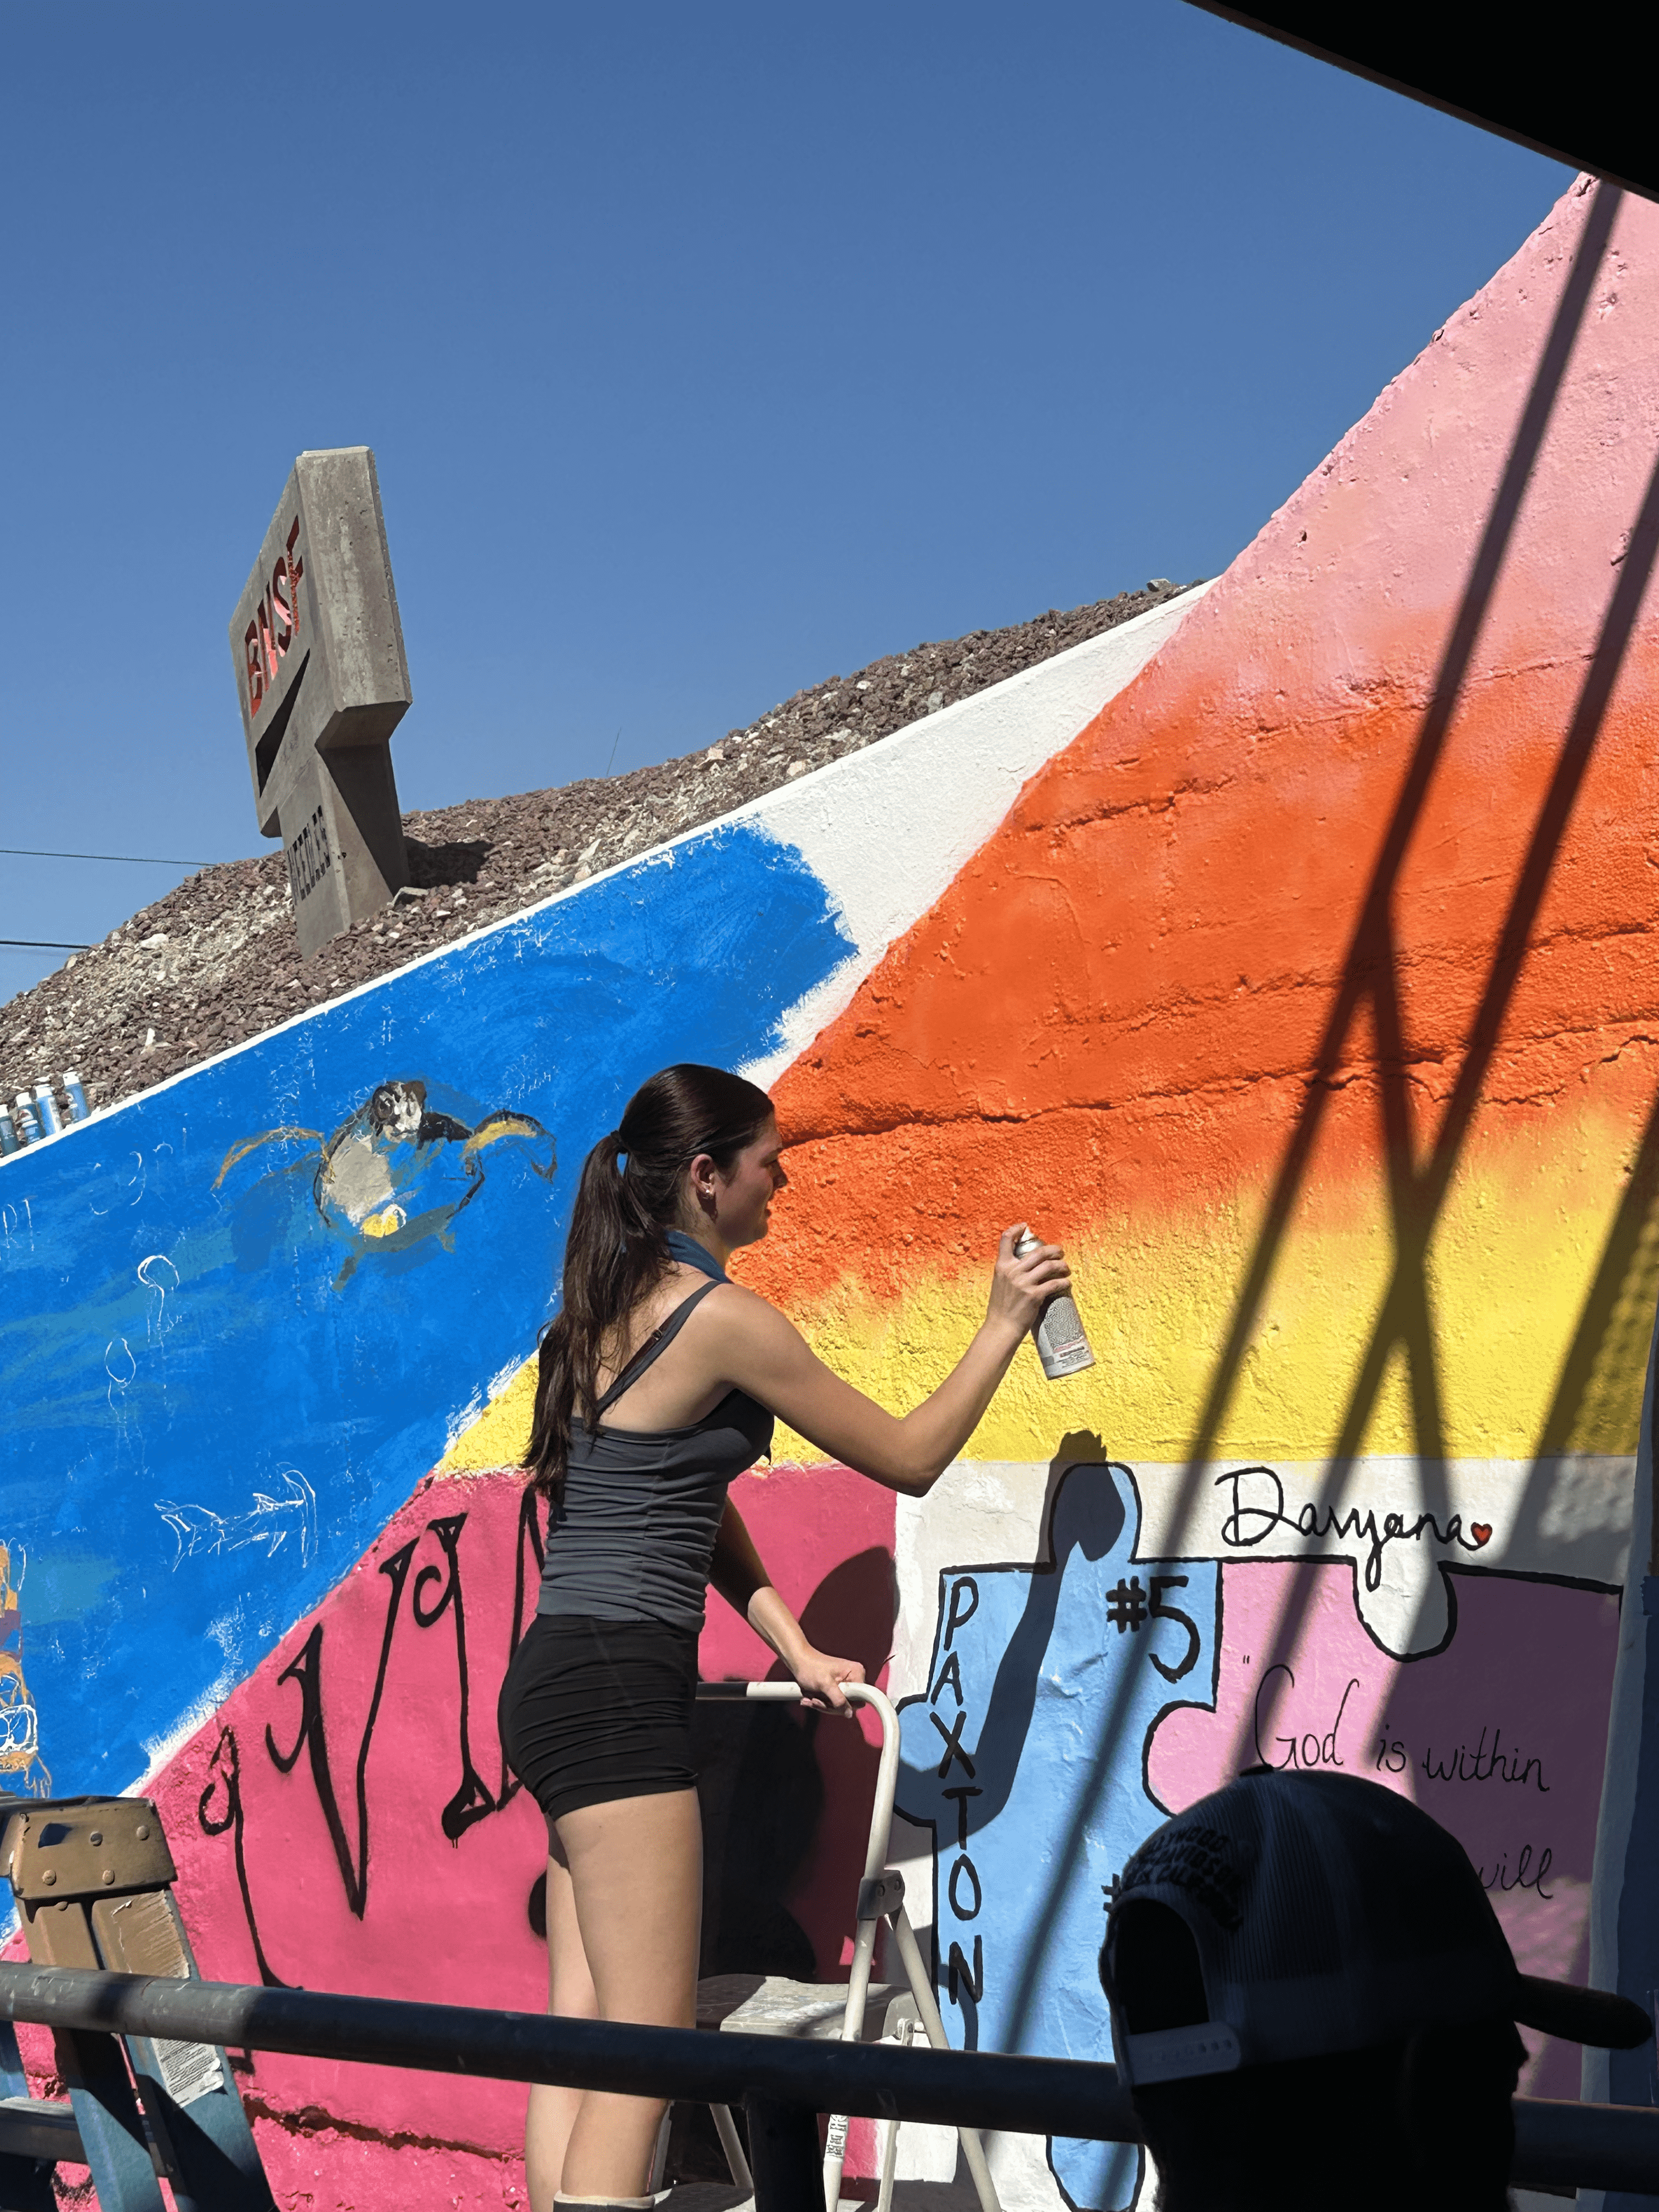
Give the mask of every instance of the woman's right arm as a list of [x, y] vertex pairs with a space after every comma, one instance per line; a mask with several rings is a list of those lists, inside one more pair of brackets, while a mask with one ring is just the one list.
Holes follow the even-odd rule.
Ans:
[[1018, 1259], [1013, 1250], [1018, 1227], [1003, 1232], [994, 1272], [987, 1316], [954, 1370], [928, 1397], [905, 1416], [892, 1415], [824, 1366], [787, 1318], [753, 1292], [722, 1293], [720, 1364], [723, 1376], [764, 1405], [831, 1456], [890, 1488], [911, 1495], [924, 1494], [968, 1442], [1046, 1299], [1071, 1288], [1060, 1247], [1042, 1244]]

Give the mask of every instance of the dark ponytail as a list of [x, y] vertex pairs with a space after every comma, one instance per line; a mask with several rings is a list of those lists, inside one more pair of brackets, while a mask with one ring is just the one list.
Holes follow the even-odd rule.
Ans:
[[534, 1489], [557, 1504], [562, 1498], [573, 1419], [592, 1413], [599, 1360], [639, 1303], [670, 1266], [666, 1232], [682, 1224], [683, 1176], [693, 1158], [707, 1153], [723, 1174], [770, 1120], [774, 1109], [764, 1091], [738, 1076], [712, 1067], [681, 1063], [653, 1075], [630, 1099], [618, 1127], [592, 1149], [584, 1163], [567, 1236], [560, 1310], [542, 1334], [532, 1437], [525, 1461]]

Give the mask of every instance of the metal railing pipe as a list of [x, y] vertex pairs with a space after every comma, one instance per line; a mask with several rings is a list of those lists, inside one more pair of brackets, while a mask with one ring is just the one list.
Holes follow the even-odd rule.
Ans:
[[1598, 2105], [1564, 2100], [1517, 2098], [1514, 2101], [1516, 2146], [1510, 2179], [1518, 2185], [1545, 2189], [1597, 2188], [1659, 2195], [1659, 2109]]
[[[1139, 2134], [1129, 2094], [1111, 2066], [1085, 2062], [672, 2029], [349, 1996], [0, 1962], [0, 2014], [15, 2021], [201, 2043], [731, 2106], [757, 2100], [771, 2106], [1091, 2140], [1136, 2142]], [[1513, 2181], [1519, 2185], [1618, 2189], [1659, 2196], [1659, 2110], [1516, 2098]]]
[[0, 2014], [14, 2021], [164, 2039], [730, 2106], [756, 2095], [781, 2106], [868, 2117], [1103, 2140], [1135, 2140], [1137, 2123], [1113, 2067], [1075, 2061], [666, 2028], [325, 1993], [0, 1962]]

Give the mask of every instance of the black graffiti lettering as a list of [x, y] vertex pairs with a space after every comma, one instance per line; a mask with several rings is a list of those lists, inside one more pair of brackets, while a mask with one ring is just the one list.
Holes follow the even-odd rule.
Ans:
[[944, 1690], [948, 1686], [952, 1690], [958, 1708], [965, 1703], [962, 1688], [959, 1670], [959, 1656], [952, 1652], [947, 1658], [932, 1694], [930, 1702], [937, 1704]]
[[1202, 1640], [1196, 1625], [1184, 1611], [1163, 1602], [1163, 1593], [1172, 1589], [1188, 1587], [1189, 1579], [1186, 1575], [1152, 1577], [1150, 1611], [1152, 1620], [1170, 1620], [1186, 1629], [1188, 1639], [1186, 1656], [1172, 1668], [1155, 1651], [1150, 1654], [1152, 1664], [1169, 1683], [1174, 1684], [1193, 1670], [1199, 1656]]
[[[253, 1906], [246, 1869], [244, 1837], [245, 1818], [240, 1792], [240, 1750], [234, 1727], [222, 1727], [210, 1761], [210, 1779], [198, 1799], [198, 1817], [203, 1832], [213, 1838], [233, 1830], [235, 1873], [262, 1985], [278, 1988], [289, 1986], [273, 1972], [264, 1952]], [[210, 1801], [222, 1790], [224, 1807], [222, 1814], [210, 1811]]]
[[[951, 1910], [958, 1920], [967, 1922], [977, 1917], [982, 1905], [982, 1890], [976, 1870], [970, 1858], [964, 1852], [958, 1856], [951, 1869], [947, 1892]], [[964, 1872], [972, 1887], [973, 1899], [971, 1905], [964, 1905], [958, 1897], [958, 1883]]]
[[310, 1771], [352, 1912], [361, 1919], [366, 1907], [369, 1869], [369, 1835], [366, 1781], [368, 1754], [380, 1709], [404, 1586], [418, 1540], [411, 1540], [380, 1564], [380, 1571], [389, 1578], [391, 1588], [374, 1686], [359, 1747], [356, 1770], [356, 1852], [349, 1846], [336, 1796], [326, 1744], [321, 1677], [324, 1626], [317, 1622], [299, 1654], [277, 1678], [279, 1685], [294, 1680], [301, 1690], [301, 1721], [292, 1749], [286, 1755], [279, 1751], [269, 1724], [265, 1730], [266, 1750], [280, 1772], [291, 1773], [303, 1749], [308, 1749]]
[[1221, 1541], [1231, 1547], [1252, 1548], [1267, 1541], [1279, 1528], [1289, 1529], [1304, 1540], [1362, 1539], [1367, 1549], [1363, 1572], [1365, 1589], [1375, 1592], [1381, 1585], [1385, 1548], [1389, 1542], [1420, 1540], [1425, 1530], [1440, 1545], [1478, 1553], [1491, 1540], [1491, 1528], [1475, 1524], [1483, 1533], [1465, 1536], [1460, 1515], [1451, 1515], [1443, 1528], [1431, 1513], [1424, 1512], [1409, 1523], [1398, 1513], [1386, 1513], [1380, 1527], [1375, 1510], [1322, 1508], [1310, 1500], [1293, 1515], [1285, 1513], [1283, 1484], [1273, 1470], [1263, 1465], [1235, 1469], [1215, 1479], [1216, 1488], [1231, 1487], [1231, 1504], [1221, 1524]]
[[[545, 1546], [538, 1517], [536, 1492], [526, 1486], [522, 1495], [516, 1539], [514, 1608], [507, 1657], [508, 1666], [524, 1633], [526, 1581], [538, 1587], [545, 1557]], [[499, 1784], [495, 1795], [496, 1809], [501, 1809], [524, 1785], [510, 1771], [504, 1748], [501, 1753]], [[534, 1561], [529, 1577], [526, 1572], [526, 1549]]]
[[978, 1786], [956, 1785], [941, 1792], [945, 1799], [956, 1801], [957, 1805], [958, 1848], [965, 1851], [968, 1840], [968, 1801], [983, 1793]]
[[[282, 1751], [269, 1724], [264, 1730], [266, 1752], [280, 1774], [292, 1773], [304, 1752], [351, 1911], [361, 1919], [366, 1908], [370, 1867], [370, 1824], [367, 1789], [368, 1760], [380, 1714], [404, 1587], [420, 1539], [411, 1539], [379, 1565], [391, 1587], [374, 1687], [356, 1753], [355, 1850], [340, 1810], [327, 1739], [323, 1686], [324, 1626], [316, 1622], [301, 1649], [276, 1680], [297, 1685], [301, 1698], [298, 1726], [291, 1747]], [[443, 1831], [455, 1844], [471, 1825], [504, 1807], [522, 1787], [501, 1753], [501, 1786], [493, 1794], [477, 1771], [470, 1745], [471, 1674], [459, 1548], [465, 1513], [434, 1519], [426, 1528], [443, 1549], [444, 1564], [422, 1566], [413, 1584], [410, 1608], [416, 1627], [425, 1631], [450, 1615], [454, 1624], [459, 1698], [458, 1735], [461, 1782], [440, 1814]], [[223, 1729], [214, 1754], [214, 1771], [198, 1802], [198, 1823], [208, 1836], [233, 1832], [239, 1884], [260, 1975], [267, 1986], [286, 1986], [270, 1967], [263, 1948], [246, 1874], [239, 1746], [233, 1728]], [[526, 1490], [520, 1505], [516, 1540], [514, 1607], [507, 1659], [509, 1662], [525, 1627], [526, 1602], [540, 1576], [545, 1549], [535, 1495]]]
[[471, 1753], [469, 1729], [470, 1680], [465, 1646], [465, 1611], [458, 1550], [459, 1535], [468, 1516], [465, 1513], [437, 1518], [428, 1524], [428, 1532], [436, 1536], [445, 1553], [447, 1572], [442, 1572], [443, 1589], [429, 1609], [422, 1609], [422, 1593], [429, 1584], [441, 1579], [441, 1570], [434, 1565], [425, 1565], [415, 1579], [410, 1606], [416, 1625], [423, 1629], [435, 1625], [447, 1611], [453, 1612], [459, 1684], [459, 1737], [461, 1777], [459, 1786], [440, 1815], [442, 1831], [454, 1845], [469, 1827], [496, 1808], [496, 1801], [476, 1770]]
[[960, 1764], [968, 1776], [972, 1778], [975, 1771], [973, 1760], [961, 1745], [959, 1739], [966, 1717], [965, 1709], [957, 1712], [949, 1731], [938, 1715], [930, 1711], [928, 1717], [945, 1744], [945, 1753], [938, 1771], [938, 1778], [942, 1780], [947, 1776], [953, 1761]]
[[[979, 1604], [979, 1592], [976, 1582], [970, 1576], [962, 1576], [951, 1585], [945, 1638], [945, 1650], [950, 1652], [957, 1629], [966, 1625], [976, 1611]], [[959, 1603], [965, 1595], [969, 1601], [959, 1611]]]
[[1259, 1681], [1254, 1705], [1253, 1731], [1258, 1764], [1285, 1769], [1345, 1768], [1346, 1763], [1340, 1753], [1338, 1737], [1349, 1698], [1358, 1685], [1358, 1678], [1352, 1678], [1344, 1690], [1331, 1726], [1322, 1735], [1311, 1730], [1300, 1735], [1275, 1735], [1273, 1743], [1285, 1747], [1282, 1759], [1270, 1759], [1261, 1742], [1262, 1705], [1273, 1676], [1283, 1674], [1288, 1688], [1294, 1689], [1296, 1678], [1291, 1668], [1282, 1662], [1267, 1669]]
[[[1265, 1466], [1235, 1470], [1215, 1480], [1216, 1488], [1231, 1483], [1233, 1493], [1231, 1510], [1224, 1519], [1220, 1539], [1226, 1546], [1248, 1548], [1265, 1541], [1285, 1520], [1283, 1486], [1276, 1474]], [[1271, 1504], [1245, 1498], [1246, 1483], [1270, 1486]]]
[[1376, 1762], [1376, 1771], [1398, 1774], [1403, 1772], [1407, 1764], [1403, 1741], [1397, 1739], [1390, 1741], [1386, 1733], [1388, 1723], [1385, 1718], [1383, 1724], [1384, 1735], [1380, 1738]]
[[976, 2005], [981, 2001], [983, 1984], [983, 1957], [982, 1937], [975, 1934], [973, 1944], [973, 1965], [971, 1972], [959, 1943], [951, 1943], [947, 1964], [947, 1980], [950, 2002], [959, 2006], [964, 2002], [961, 1991], [965, 1990], [966, 1999]]

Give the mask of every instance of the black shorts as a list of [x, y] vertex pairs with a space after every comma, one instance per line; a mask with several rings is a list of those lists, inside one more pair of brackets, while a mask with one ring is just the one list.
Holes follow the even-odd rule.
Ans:
[[507, 1760], [550, 1822], [582, 1806], [696, 1786], [691, 1754], [692, 1710], [697, 1679], [697, 1632], [659, 1623], [538, 1614], [516, 1650], [497, 1705], [501, 1741]]

